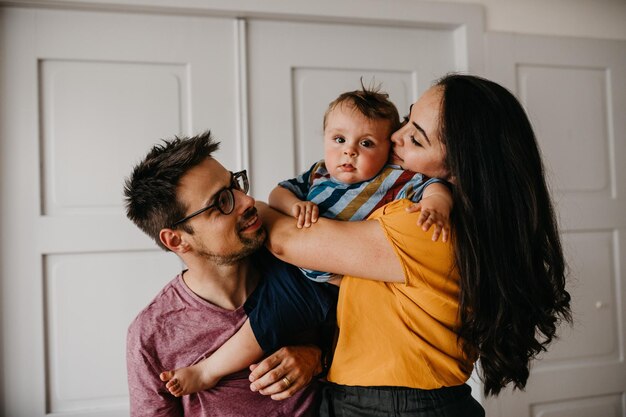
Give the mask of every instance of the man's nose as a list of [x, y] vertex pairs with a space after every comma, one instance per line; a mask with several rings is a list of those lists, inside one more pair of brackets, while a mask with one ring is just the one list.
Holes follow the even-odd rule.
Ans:
[[255, 199], [249, 195], [240, 190], [232, 190], [235, 197], [235, 207], [238, 212], [243, 213], [249, 208], [255, 205]]

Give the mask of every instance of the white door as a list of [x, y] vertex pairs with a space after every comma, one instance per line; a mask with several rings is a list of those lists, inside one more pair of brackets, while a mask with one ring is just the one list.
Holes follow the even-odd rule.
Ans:
[[489, 416], [498, 417], [613, 417], [626, 416], [626, 366], [624, 362], [626, 326], [626, 194], [626, 108], [626, 42], [496, 34], [488, 34], [487, 39], [487, 75], [505, 85], [517, 94], [526, 107], [534, 125], [543, 154], [558, 212], [570, 274], [567, 287], [571, 294], [574, 323], [572, 328], [565, 326], [560, 329], [561, 338], [533, 367], [526, 392], [506, 392], [498, 398], [488, 401]]
[[452, 30], [435, 30], [351, 24], [260, 21], [252, 19], [247, 26], [250, 109], [255, 109], [250, 116], [251, 181], [256, 198], [266, 199], [271, 189], [280, 181], [303, 171], [323, 157], [322, 139], [323, 135], [322, 119], [328, 104], [342, 92], [359, 89], [361, 76], [365, 85], [380, 83], [397, 107], [401, 116], [408, 114], [409, 105], [439, 77], [450, 71], [459, 70], [455, 51], [462, 48]]
[[123, 180], [134, 165], [160, 137], [196, 133], [209, 128], [223, 141], [219, 156], [225, 165], [237, 169], [241, 160], [237, 118], [236, 21], [222, 19], [133, 14], [0, 8], [1, 47], [0, 76], [1, 105], [0, 146], [2, 236], [0, 249], [2, 358], [0, 412], [12, 417], [31, 417], [48, 415], [121, 416], [128, 414], [125, 360], [125, 331], [132, 318], [181, 267], [176, 257], [160, 250], [125, 218], [122, 201]]

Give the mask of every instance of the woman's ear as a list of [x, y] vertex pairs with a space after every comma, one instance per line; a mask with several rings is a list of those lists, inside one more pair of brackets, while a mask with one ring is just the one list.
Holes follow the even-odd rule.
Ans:
[[189, 246], [182, 236], [180, 231], [172, 229], [166, 228], [160, 230], [159, 236], [161, 243], [173, 252], [178, 253], [182, 253], [186, 252], [189, 248]]

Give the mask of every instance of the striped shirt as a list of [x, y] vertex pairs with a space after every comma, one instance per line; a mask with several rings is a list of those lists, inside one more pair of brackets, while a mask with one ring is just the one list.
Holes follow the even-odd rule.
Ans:
[[[427, 185], [440, 180], [429, 178], [419, 173], [403, 170], [398, 165], [386, 165], [377, 176], [369, 180], [353, 184], [348, 184], [340, 182], [331, 177], [323, 160], [316, 163], [307, 171], [295, 178], [280, 182], [279, 186], [287, 189], [300, 199], [313, 202], [318, 206], [320, 216], [328, 218], [349, 221], [365, 220], [370, 214], [380, 207], [392, 201], [405, 198], [417, 203], [422, 197], [423, 191]], [[302, 269], [303, 273], [312, 280], [323, 282], [328, 281], [333, 275], [329, 273]]]

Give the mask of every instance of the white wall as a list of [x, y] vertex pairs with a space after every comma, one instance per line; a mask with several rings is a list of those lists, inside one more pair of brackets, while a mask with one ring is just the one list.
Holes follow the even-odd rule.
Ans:
[[432, 0], [439, 2], [470, 3], [481, 4], [485, 7], [486, 31], [512, 32], [516, 33], [596, 38], [626, 40], [626, 0]]
[[[386, 0], [390, 3], [397, 3], [401, 8], [403, 3], [411, 2], [462, 3], [483, 5], [485, 9], [485, 29], [489, 31], [558, 36], [626, 40], [626, 0]], [[250, 12], [271, 13], [276, 10], [290, 14], [309, 11], [313, 15], [326, 15], [325, 9], [341, 10], [341, 15], [352, 12], [356, 16], [361, 16], [361, 8], [355, 6], [354, 2], [337, 0], [330, 5], [321, 0], [314, 2], [303, 0], [277, 1], [237, 0], [180, 0], [178, 4], [180, 8], [201, 11], [211, 10], [219, 14], [242, 15], [238, 10], [247, 10], [242, 14], [250, 16]], [[136, 8], [160, 10], [164, 7], [170, 9], [173, 2], [165, 0], [0, 0], [0, 4], [13, 5], [33, 5], [59, 7], [68, 6], [78, 6], [82, 8], [109, 8], [113, 5], [117, 8]], [[381, 0], [361, 0], [364, 7], [380, 7]]]

